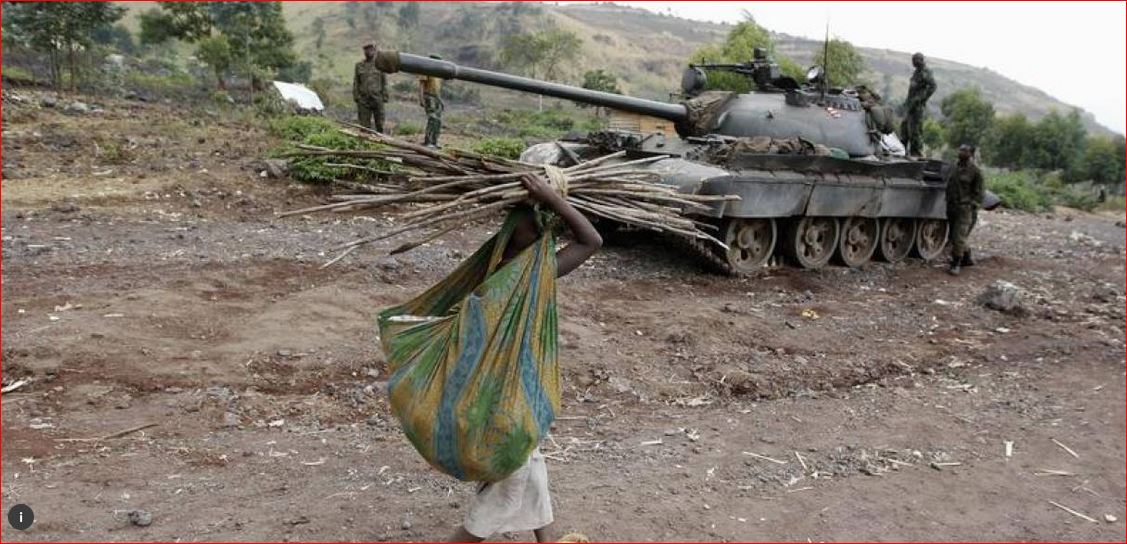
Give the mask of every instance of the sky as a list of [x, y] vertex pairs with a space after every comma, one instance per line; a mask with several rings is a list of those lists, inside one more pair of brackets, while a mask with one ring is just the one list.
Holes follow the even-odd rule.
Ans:
[[763, 26], [772, 31], [819, 40], [823, 39], [828, 20], [831, 35], [861, 46], [913, 52], [920, 51], [926, 55], [990, 69], [1016, 81], [1040, 89], [1061, 100], [1091, 112], [1100, 123], [1120, 133], [1126, 133], [1127, 70], [1127, 2], [892, 2], [694, 1], [690, 2], [626, 1], [617, 3], [704, 21], [735, 23], [742, 20], [745, 9]]

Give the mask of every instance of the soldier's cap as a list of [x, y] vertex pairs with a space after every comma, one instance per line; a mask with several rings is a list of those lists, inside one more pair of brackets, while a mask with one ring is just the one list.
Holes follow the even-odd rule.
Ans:
[[960, 145], [958, 149], [961, 151], [961, 150], [965, 150], [973, 152], [975, 150], [975, 146], [968, 144], [965, 143]]
[[368, 43], [363, 46], [363, 49], [367, 50], [368, 49], [375, 49], [376, 47], [377, 46], [373, 43]]
[[921, 59], [925, 58], [924, 57], [923, 53], [917, 52], [913, 54], [912, 58], [914, 59], [918, 58]]

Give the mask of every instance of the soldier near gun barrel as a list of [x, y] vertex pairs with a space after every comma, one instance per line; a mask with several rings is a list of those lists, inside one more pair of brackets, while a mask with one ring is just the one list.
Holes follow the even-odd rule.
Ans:
[[970, 231], [976, 221], [978, 208], [982, 206], [985, 194], [983, 175], [973, 160], [975, 147], [964, 143], [959, 148], [959, 159], [947, 182], [946, 191], [947, 213], [952, 251], [949, 273], [956, 276], [960, 273], [961, 267], [974, 265], [970, 250], [967, 246], [967, 240]]
[[912, 57], [912, 63], [915, 69], [911, 79], [907, 98], [905, 104], [905, 117], [901, 125], [901, 137], [910, 156], [922, 156], [922, 127], [926, 104], [936, 89], [936, 84], [931, 72], [927, 67], [922, 53], [915, 53]]
[[382, 133], [384, 129], [384, 105], [388, 100], [387, 79], [386, 74], [378, 69], [375, 61], [377, 50], [376, 45], [369, 43], [363, 47], [365, 59], [356, 64], [353, 88], [354, 100], [357, 108], [359, 124]]
[[[440, 78], [432, 76], [419, 76], [419, 103], [424, 108], [427, 119], [424, 140], [424, 145], [433, 148], [438, 147], [438, 139], [441, 131], [442, 117], [444, 110], [444, 104], [440, 97], [441, 82]], [[430, 55], [431, 59], [442, 60], [438, 55]]]

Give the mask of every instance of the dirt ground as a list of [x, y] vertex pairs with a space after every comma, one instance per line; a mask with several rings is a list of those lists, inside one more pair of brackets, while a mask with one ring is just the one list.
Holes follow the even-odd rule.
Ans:
[[[713, 276], [661, 238], [625, 233], [559, 286], [565, 411], [543, 448], [549, 462], [558, 531], [579, 531], [602, 541], [697, 540], [1125, 540], [1124, 217], [1061, 210], [1052, 215], [984, 212], [973, 237], [980, 264], [952, 279], [939, 263], [872, 264], [860, 270], [771, 268], [753, 279]], [[100, 103], [102, 111], [72, 114], [39, 106], [37, 93], [23, 92], [23, 102], [5, 101], [3, 131], [3, 383], [30, 382], [2, 396], [2, 507], [28, 503], [37, 519], [26, 533], [3, 526], [4, 541], [108, 540], [121, 541], [417, 541], [444, 539], [459, 522], [472, 487], [432, 471], [403, 438], [382, 394], [386, 365], [376, 343], [374, 314], [435, 282], [488, 236], [486, 224], [397, 258], [384, 256], [395, 240], [320, 271], [329, 247], [389, 225], [386, 215], [274, 218], [274, 212], [317, 202], [325, 196], [304, 186], [260, 176], [257, 161], [274, 142], [250, 123], [183, 117], [169, 105], [116, 101]], [[1022, 288], [1028, 312], [1020, 317], [984, 308], [975, 298], [997, 279]], [[152, 514], [149, 526], [129, 522], [134, 509]], [[121, 437], [97, 439], [151, 423]]]

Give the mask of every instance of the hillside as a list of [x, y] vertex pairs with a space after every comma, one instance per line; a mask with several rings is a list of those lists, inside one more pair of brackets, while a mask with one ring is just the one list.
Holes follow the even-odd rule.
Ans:
[[[664, 100], [678, 87], [685, 60], [698, 46], [723, 40], [731, 25], [695, 21], [614, 4], [448, 3], [418, 3], [417, 23], [411, 25], [402, 14], [405, 3], [315, 2], [285, 2], [284, 7], [291, 29], [297, 37], [299, 54], [315, 63], [315, 77], [337, 80], [344, 86], [351, 81], [351, 67], [358, 58], [361, 43], [375, 41], [383, 47], [439, 55], [449, 60], [485, 68], [504, 70], [495, 57], [502, 36], [541, 29], [553, 24], [577, 33], [584, 42], [582, 61], [564, 70], [562, 81], [575, 83], [586, 69], [602, 68], [617, 75], [626, 94]], [[931, 103], [934, 109], [947, 94], [964, 87], [977, 85], [1002, 113], [1023, 112], [1034, 120], [1054, 110], [1067, 111], [1075, 107], [985, 68], [934, 58], [928, 59], [940, 87]], [[865, 77], [896, 103], [905, 95], [911, 70], [910, 53], [874, 48], [859, 48], [869, 67]], [[806, 65], [811, 63], [822, 42], [775, 33], [778, 52]], [[1111, 133], [1086, 112], [1081, 112], [1088, 129], [1096, 133]], [[136, 15], [154, 3], [128, 3], [130, 24], [135, 26]], [[511, 101], [512, 93], [495, 93], [483, 88], [483, 96]], [[319, 48], [316, 27], [323, 27]]]

